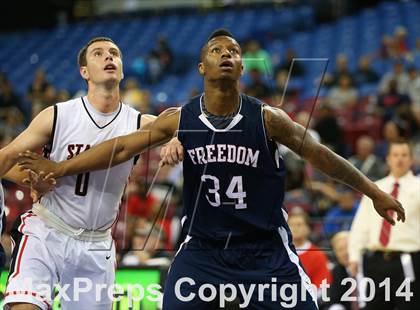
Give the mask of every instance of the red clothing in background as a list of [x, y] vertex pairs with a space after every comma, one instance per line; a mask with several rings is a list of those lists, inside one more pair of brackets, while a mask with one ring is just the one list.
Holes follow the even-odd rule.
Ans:
[[331, 283], [331, 276], [330, 272], [328, 268], [328, 261], [327, 257], [324, 252], [312, 243], [308, 242], [302, 247], [297, 249], [298, 255], [299, 253], [299, 258], [304, 268], [312, 283], [318, 288], [319, 288], [323, 280], [326, 279], [326, 283]]

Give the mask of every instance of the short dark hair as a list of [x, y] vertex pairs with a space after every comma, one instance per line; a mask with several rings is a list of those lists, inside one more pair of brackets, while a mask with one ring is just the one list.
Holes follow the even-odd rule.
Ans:
[[412, 147], [411, 143], [407, 140], [403, 138], [399, 138], [397, 139], [389, 142], [389, 143], [387, 151], [387, 155], [391, 154], [390, 153], [391, 147], [394, 145], [399, 145], [406, 144], [409, 148], [410, 155], [412, 155]]
[[[87, 64], [87, 61], [86, 56], [88, 47], [94, 43], [96, 42], [105, 41], [110, 42], [116, 45], [116, 44], [111, 38], [107, 37], [95, 37], [93, 38], [81, 48], [78, 54], [78, 63], [79, 67], [88, 65]], [[122, 54], [120, 50], [120, 55], [122, 58]]]
[[234, 38], [231, 32], [225, 28], [219, 28], [215, 30], [214, 30], [208, 38], [202, 48], [200, 54], [200, 60], [202, 61], [204, 58], [209, 41], [211, 41], [213, 38], [221, 36], [226, 36], [231, 38], [234, 39]]

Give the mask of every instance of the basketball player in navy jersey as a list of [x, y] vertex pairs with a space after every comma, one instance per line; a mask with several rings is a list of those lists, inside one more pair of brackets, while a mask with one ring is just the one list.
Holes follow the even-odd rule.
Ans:
[[[307, 135], [304, 128], [291, 120], [282, 110], [265, 105], [258, 100], [240, 93], [239, 80], [243, 70], [240, 46], [227, 30], [221, 29], [214, 32], [203, 46], [198, 70], [204, 78], [204, 94], [193, 99], [181, 108], [171, 108], [163, 112], [152, 124], [150, 132], [140, 131], [102, 143], [69, 160], [58, 163], [44, 160], [29, 152], [21, 154], [20, 163], [23, 167], [37, 171], [52, 172], [55, 178], [104, 168], [122, 163], [150, 147], [164, 143], [177, 134], [184, 149], [183, 162], [184, 185], [183, 189], [184, 207], [183, 229], [185, 234], [185, 240], [176, 254], [167, 278], [164, 290], [163, 308], [168, 310], [185, 309], [214, 309], [223, 308], [225, 304], [219, 301], [211, 302], [212, 297], [220, 298], [224, 291], [212, 292], [210, 285], [217, 289], [233, 285], [236, 289], [236, 296], [230, 286], [231, 293], [225, 300], [236, 300], [240, 307], [247, 307], [251, 309], [317, 309], [307, 275], [300, 266], [287, 224], [287, 215], [283, 208], [285, 168], [282, 159], [277, 151], [277, 143], [283, 144], [307, 160], [314, 166], [331, 177], [348, 185], [370, 197], [377, 212], [394, 225], [395, 220], [387, 214], [388, 209], [396, 211], [397, 219], [404, 221], [405, 217], [404, 210], [398, 202], [379, 188], [344, 159]], [[290, 285], [289, 289], [284, 289], [283, 296], [278, 292], [283, 285]], [[286, 297], [295, 297], [288, 305]]]

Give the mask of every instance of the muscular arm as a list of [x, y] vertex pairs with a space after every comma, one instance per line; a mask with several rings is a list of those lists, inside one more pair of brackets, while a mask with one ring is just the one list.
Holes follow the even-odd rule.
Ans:
[[170, 108], [161, 113], [154, 121], [150, 122], [150, 117], [141, 128], [141, 129], [131, 134], [115, 138], [104, 142], [88, 150], [69, 160], [64, 161], [57, 164], [53, 173], [53, 177], [58, 177], [82, 173], [94, 170], [103, 169], [117, 165], [126, 161], [149, 148], [159, 145], [166, 142], [172, 138], [178, 128], [179, 118], [179, 108]]
[[305, 128], [291, 120], [286, 113], [279, 109], [271, 107], [264, 106], [264, 120], [268, 137], [288, 147], [297, 154], [310, 162], [313, 166], [332, 178], [344, 183], [358, 191], [363, 193], [374, 201], [374, 206], [378, 213], [392, 223], [395, 221], [387, 214], [386, 210], [391, 209], [397, 211], [398, 219], [404, 219], [404, 212], [401, 206], [387, 194], [383, 192], [372, 182], [364, 175], [346, 160], [323, 145], [317, 142], [307, 133], [304, 138]]
[[23, 132], [7, 146], [0, 150], [0, 179], [17, 163], [19, 153], [28, 150], [35, 151], [48, 143], [52, 130], [54, 115], [54, 107], [49, 107], [38, 114], [25, 131]]

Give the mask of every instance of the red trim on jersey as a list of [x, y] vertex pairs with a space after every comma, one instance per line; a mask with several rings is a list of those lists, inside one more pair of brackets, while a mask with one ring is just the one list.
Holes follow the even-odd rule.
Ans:
[[20, 268], [21, 260], [24, 249], [25, 248], [28, 237], [26, 234], [23, 238], [22, 246], [19, 249], [17, 255], [17, 263], [15, 267], [15, 271], [13, 273], [10, 277], [10, 279], [11, 279], [17, 276], [20, 272]]
[[50, 310], [51, 306], [50, 303], [46, 301], [46, 298], [42, 296], [35, 292], [25, 291], [24, 292], [20, 291], [13, 291], [11, 292], [6, 292], [4, 296], [6, 297], [12, 295], [16, 296], [17, 295], [31, 295], [36, 298], [45, 303]]
[[23, 229], [26, 224], [25, 221], [28, 218], [34, 216], [34, 214], [32, 213], [27, 213], [21, 216], [21, 223], [18, 228], [18, 231], [22, 233], [23, 235]]

